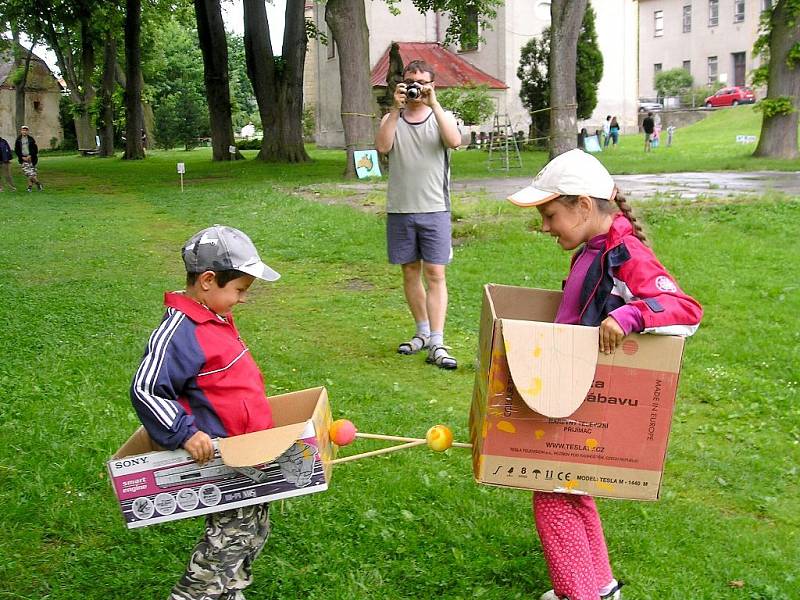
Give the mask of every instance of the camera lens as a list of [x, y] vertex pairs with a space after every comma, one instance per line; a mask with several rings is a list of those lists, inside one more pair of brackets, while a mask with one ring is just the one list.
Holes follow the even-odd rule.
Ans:
[[408, 88], [407, 87], [406, 94], [409, 99], [417, 99], [421, 94], [421, 89], [417, 86], [412, 86]]

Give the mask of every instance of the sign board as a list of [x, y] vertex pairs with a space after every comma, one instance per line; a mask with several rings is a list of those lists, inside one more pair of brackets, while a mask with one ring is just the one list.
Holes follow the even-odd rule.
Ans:
[[186, 172], [185, 169], [185, 163], [181, 162], [180, 162], [178, 163], [177, 164], [177, 171], [179, 174], [183, 174]]
[[376, 150], [354, 150], [354, 158], [357, 176], [361, 179], [372, 177], [380, 177], [381, 175], [379, 164], [378, 155]]
[[237, 147], [234, 145], [230, 145], [229, 148], [229, 153], [232, 154], [236, 154], [237, 150]]
[[755, 143], [757, 140], [757, 136], [751, 135], [737, 135], [736, 138], [736, 142], [745, 144], [750, 143]]

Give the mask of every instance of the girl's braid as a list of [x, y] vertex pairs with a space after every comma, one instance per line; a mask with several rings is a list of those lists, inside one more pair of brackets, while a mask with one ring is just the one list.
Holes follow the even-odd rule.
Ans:
[[619, 189], [617, 187], [614, 200], [622, 213], [631, 223], [633, 228], [635, 237], [647, 245], [647, 240], [642, 228], [639, 224], [637, 218], [635, 217], [631, 208], [627, 201]]

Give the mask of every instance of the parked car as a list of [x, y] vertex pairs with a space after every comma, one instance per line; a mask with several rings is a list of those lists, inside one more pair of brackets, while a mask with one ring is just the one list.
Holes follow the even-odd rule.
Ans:
[[638, 103], [638, 112], [652, 112], [661, 111], [663, 108], [663, 104], [659, 102], [652, 101], [648, 101], [640, 99]]
[[756, 99], [754, 92], [749, 87], [741, 86], [734, 86], [720, 89], [713, 95], [706, 98], [705, 103], [706, 107], [736, 106], [740, 104], [750, 104], [755, 103]]

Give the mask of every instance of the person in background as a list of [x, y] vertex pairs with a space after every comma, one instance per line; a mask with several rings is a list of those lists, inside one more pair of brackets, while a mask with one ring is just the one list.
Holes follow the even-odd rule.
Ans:
[[[613, 147], [616, 147], [618, 143], [620, 127], [616, 116], [612, 116], [609, 125], [609, 136], [612, 141]], [[606, 141], [606, 147], [608, 144], [608, 138]]]
[[1, 137], [0, 136], [0, 192], [3, 191], [2, 179], [5, 179], [11, 191], [16, 191], [11, 174], [10, 164], [14, 154], [7, 140]]
[[610, 130], [612, 117], [611, 115], [607, 115], [606, 119], [603, 124], [604, 143], [604, 147], [608, 147], [610, 139]]
[[445, 271], [452, 258], [450, 190], [450, 152], [461, 144], [461, 136], [454, 115], [444, 110], [437, 99], [434, 87], [435, 74], [431, 66], [416, 59], [406, 66], [403, 73], [404, 81], [397, 84], [392, 108], [383, 118], [376, 137], [376, 149], [389, 157], [389, 179], [387, 195], [387, 242], [389, 262], [401, 265], [405, 298], [416, 324], [416, 332], [409, 340], [400, 344], [396, 351], [401, 354], [410, 355], [427, 349], [427, 362], [444, 369], [457, 369], [457, 360], [449, 354], [444, 342], [444, 329], [448, 300]]
[[[541, 231], [555, 237], [562, 249], [575, 252], [563, 289], [563, 296], [555, 318], [555, 323], [599, 327], [599, 351], [610, 355], [631, 332], [688, 336], [697, 331], [703, 312], [699, 303], [684, 292], [648, 246], [640, 225], [606, 169], [594, 156], [576, 149], [559, 155], [540, 171], [529, 186], [513, 194], [508, 200], [519, 206], [537, 208], [542, 218]], [[540, 600], [620, 600], [622, 584], [613, 575], [600, 516], [593, 498], [587, 495], [538, 491], [533, 494], [534, 518], [553, 586]]]
[[652, 144], [653, 136], [655, 132], [655, 122], [653, 118], [653, 113], [649, 112], [645, 118], [643, 119], [642, 126], [644, 133], [644, 152], [650, 152]]
[[42, 191], [43, 187], [38, 178], [38, 147], [34, 138], [29, 135], [29, 130], [28, 126], [24, 125], [20, 127], [20, 133], [15, 142], [14, 151], [22, 168], [23, 172], [28, 180], [27, 191], [31, 193], [33, 185], [36, 185], [38, 190]]

